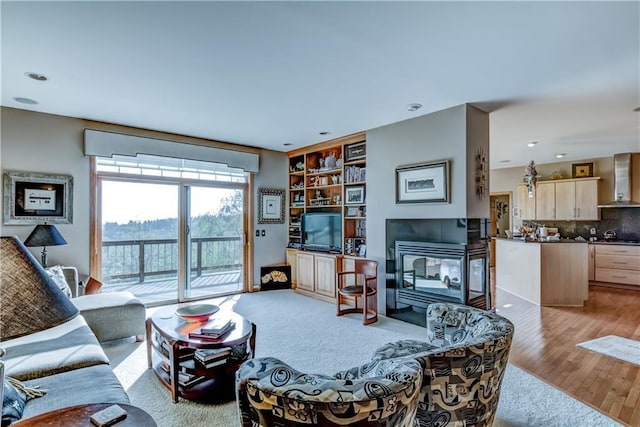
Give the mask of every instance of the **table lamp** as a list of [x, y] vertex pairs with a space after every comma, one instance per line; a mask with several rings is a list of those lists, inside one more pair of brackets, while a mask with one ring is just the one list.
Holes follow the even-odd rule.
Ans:
[[68, 244], [54, 225], [46, 224], [41, 225], [37, 225], [24, 242], [24, 246], [30, 247], [43, 246], [43, 249], [41, 253], [41, 264], [45, 269], [47, 266], [47, 257], [46, 246], [54, 246]]

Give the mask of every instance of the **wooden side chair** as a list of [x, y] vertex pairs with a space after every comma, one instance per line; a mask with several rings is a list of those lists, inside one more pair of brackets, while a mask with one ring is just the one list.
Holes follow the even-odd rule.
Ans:
[[[345, 314], [358, 313], [363, 313], [363, 324], [367, 325], [376, 322], [378, 318], [377, 309], [377, 274], [378, 262], [373, 260], [363, 259], [355, 259], [354, 271], [345, 271], [337, 273], [337, 316]], [[353, 299], [354, 306], [348, 304], [348, 299]], [[358, 301], [362, 297], [362, 306], [359, 308]], [[346, 304], [346, 308], [341, 307]]]

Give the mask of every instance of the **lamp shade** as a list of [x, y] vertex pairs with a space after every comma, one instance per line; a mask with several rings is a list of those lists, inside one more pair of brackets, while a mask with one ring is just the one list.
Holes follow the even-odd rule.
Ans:
[[71, 301], [58, 287], [17, 237], [0, 237], [0, 341], [8, 340], [56, 326], [77, 316], [79, 311]]
[[24, 245], [29, 247], [40, 246], [55, 246], [67, 244], [65, 240], [54, 225], [48, 224], [37, 225], [25, 241]]

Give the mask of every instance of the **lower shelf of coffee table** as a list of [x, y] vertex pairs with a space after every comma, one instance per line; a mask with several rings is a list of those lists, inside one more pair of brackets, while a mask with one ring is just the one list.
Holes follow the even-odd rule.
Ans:
[[[178, 382], [178, 396], [188, 400], [204, 402], [216, 402], [233, 400], [235, 387], [235, 372], [243, 361], [232, 359], [223, 364], [212, 368], [206, 368], [202, 366], [196, 367], [191, 375], [198, 379], [187, 385], [184, 385]], [[152, 356], [154, 373], [170, 391], [172, 388], [169, 371], [162, 366], [168, 362], [156, 353]]]

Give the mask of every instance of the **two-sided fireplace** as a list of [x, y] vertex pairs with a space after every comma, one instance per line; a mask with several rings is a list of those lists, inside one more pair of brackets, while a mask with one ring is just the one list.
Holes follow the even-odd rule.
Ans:
[[[484, 309], [490, 308], [488, 265], [488, 245], [481, 235], [466, 239], [467, 243], [457, 243], [437, 241], [420, 241], [399, 239], [389, 243], [389, 253], [393, 244], [393, 254], [387, 262], [387, 315], [418, 324], [424, 324], [426, 308], [432, 302], [449, 302], [473, 306]], [[415, 239], [419, 233], [410, 235]], [[461, 240], [468, 236], [457, 236]]]

